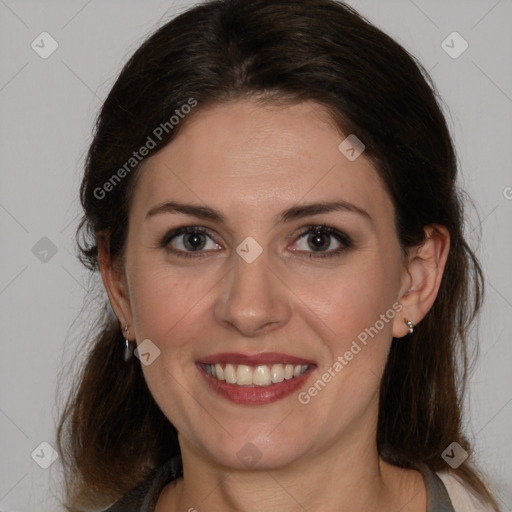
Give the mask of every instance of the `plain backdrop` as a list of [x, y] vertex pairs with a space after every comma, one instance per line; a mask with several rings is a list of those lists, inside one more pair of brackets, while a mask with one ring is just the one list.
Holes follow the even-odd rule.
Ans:
[[[0, 149], [1, 159], [0, 226], [1, 233], [0, 306], [2, 337], [0, 359], [0, 511], [47, 512], [60, 510], [56, 498], [61, 467], [58, 459], [46, 470], [39, 465], [50, 460], [57, 417], [57, 384], [67, 391], [61, 368], [72, 357], [86, 321], [80, 314], [85, 300], [99, 300], [88, 294], [88, 276], [76, 259], [73, 239], [79, 213], [78, 190], [83, 163], [98, 110], [123, 64], [147, 35], [192, 2], [180, 1], [88, 0], [42, 1], [0, 0]], [[351, 5], [401, 43], [429, 69], [443, 100], [459, 154], [462, 184], [475, 202], [466, 234], [482, 260], [488, 294], [478, 328], [480, 355], [470, 381], [466, 428], [476, 447], [476, 458], [497, 487], [504, 511], [512, 511], [512, 272], [512, 247], [510, 223], [512, 216], [512, 0], [350, 0]], [[53, 48], [58, 47], [47, 59], [40, 56]]]

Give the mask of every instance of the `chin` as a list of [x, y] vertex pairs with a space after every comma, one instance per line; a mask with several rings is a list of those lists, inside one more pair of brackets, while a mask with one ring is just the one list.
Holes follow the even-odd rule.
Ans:
[[290, 438], [284, 439], [276, 434], [275, 438], [263, 437], [259, 438], [239, 437], [234, 436], [215, 446], [208, 446], [212, 443], [207, 441], [198, 448], [218, 465], [237, 470], [267, 471], [283, 468], [291, 464], [304, 455], [306, 448], [304, 444]]

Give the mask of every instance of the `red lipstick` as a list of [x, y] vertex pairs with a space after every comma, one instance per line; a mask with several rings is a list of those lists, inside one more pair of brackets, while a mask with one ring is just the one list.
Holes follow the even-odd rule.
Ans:
[[[263, 405], [275, 402], [288, 396], [303, 386], [316, 367], [313, 361], [281, 353], [271, 353], [267, 352], [251, 355], [236, 353], [219, 353], [202, 358], [195, 363], [210, 389], [231, 402], [246, 405]], [[234, 365], [245, 365], [253, 367], [260, 365], [284, 364], [301, 365], [308, 365], [309, 367], [302, 375], [277, 383], [272, 383], [267, 386], [248, 386], [232, 384], [208, 374], [203, 365], [216, 364], [224, 365], [230, 363]]]

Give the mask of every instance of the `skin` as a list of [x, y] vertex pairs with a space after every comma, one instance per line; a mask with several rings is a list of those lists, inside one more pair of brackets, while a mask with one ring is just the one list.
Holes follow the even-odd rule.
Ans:
[[[285, 106], [263, 106], [249, 99], [196, 110], [174, 140], [144, 163], [130, 207], [128, 237], [123, 264], [110, 260], [107, 235], [99, 234], [100, 264], [104, 284], [121, 325], [129, 324], [128, 338], [138, 343], [148, 338], [160, 349], [160, 356], [143, 369], [150, 391], [166, 416], [178, 429], [185, 477], [167, 486], [159, 497], [157, 512], [197, 509], [202, 511], [235, 510], [254, 512], [278, 506], [280, 511], [315, 510], [426, 512], [425, 482], [418, 472], [394, 467], [380, 459], [376, 447], [376, 434], [379, 385], [392, 339], [409, 333], [404, 318], [418, 325], [436, 299], [449, 248], [449, 235], [443, 227], [427, 228], [427, 242], [403, 255], [394, 226], [394, 206], [374, 167], [363, 154], [351, 163], [337, 148], [345, 136], [335, 129], [322, 107], [311, 102]], [[317, 367], [300, 391], [306, 390], [346, 351], [361, 332], [399, 301], [402, 309], [306, 406], [297, 400], [297, 392], [272, 404], [253, 406], [235, 404], [217, 395], [206, 386], [194, 362], [199, 358], [219, 352], [256, 353], [274, 351], [314, 360]], [[303, 233], [305, 226], [325, 224], [351, 236], [354, 245], [331, 258], [321, 258]], [[349, 211], [336, 211], [280, 223], [276, 219], [281, 211], [295, 205], [342, 199], [366, 211], [371, 218]], [[168, 248], [184, 251], [187, 235], [175, 237], [165, 249], [158, 243], [170, 230], [184, 226], [199, 226], [210, 229], [200, 257], [184, 258], [173, 255]], [[225, 224], [180, 213], [165, 213], [147, 217], [149, 210], [170, 200], [215, 208], [227, 219]], [[247, 263], [235, 250], [248, 235], [254, 238], [264, 251], [253, 263]], [[236, 453], [249, 442], [256, 446], [262, 458], [249, 468]], [[325, 234], [326, 252], [334, 251], [343, 244]]]

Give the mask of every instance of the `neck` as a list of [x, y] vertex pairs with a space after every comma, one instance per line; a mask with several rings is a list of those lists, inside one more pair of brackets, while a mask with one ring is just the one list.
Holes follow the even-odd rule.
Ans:
[[300, 510], [334, 510], [346, 512], [377, 511], [425, 512], [427, 499], [425, 486], [422, 476], [416, 471], [403, 469], [390, 465], [379, 458], [375, 444], [360, 436], [342, 447], [331, 445], [294, 461], [289, 465], [270, 470], [236, 470], [219, 466], [208, 459], [192, 444], [180, 438], [184, 478], [168, 485], [163, 491], [155, 512], [190, 511], [204, 512], [222, 510], [252, 512], [274, 508], [282, 512], [290, 512]]

